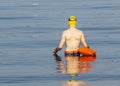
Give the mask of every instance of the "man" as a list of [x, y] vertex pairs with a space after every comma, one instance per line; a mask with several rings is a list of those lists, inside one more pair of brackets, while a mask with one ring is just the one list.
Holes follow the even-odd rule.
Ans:
[[81, 41], [84, 46], [85, 47], [89, 47], [86, 41], [84, 36], [84, 32], [80, 30], [77, 29], [76, 26], [77, 21], [75, 16], [70, 16], [68, 20], [68, 22], [69, 28], [62, 33], [62, 36], [60, 41], [57, 47], [57, 48], [54, 49], [53, 54], [57, 54], [58, 51], [61, 50], [65, 42], [66, 44], [65, 55], [70, 55], [68, 54], [72, 55], [70, 54], [79, 55], [78, 50], [80, 46]]

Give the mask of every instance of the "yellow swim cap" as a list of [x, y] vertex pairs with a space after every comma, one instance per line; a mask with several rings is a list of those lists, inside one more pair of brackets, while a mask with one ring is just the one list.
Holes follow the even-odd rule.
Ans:
[[68, 20], [69, 27], [70, 26], [76, 26], [76, 23], [77, 21], [75, 16], [70, 16]]

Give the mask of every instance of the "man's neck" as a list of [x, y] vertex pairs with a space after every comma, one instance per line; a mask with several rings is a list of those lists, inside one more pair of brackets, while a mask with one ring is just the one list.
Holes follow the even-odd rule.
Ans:
[[76, 29], [76, 27], [74, 26], [70, 26], [69, 29]]

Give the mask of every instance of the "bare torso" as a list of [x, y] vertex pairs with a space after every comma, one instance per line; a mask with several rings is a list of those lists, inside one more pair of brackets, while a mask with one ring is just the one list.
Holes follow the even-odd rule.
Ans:
[[80, 46], [81, 41], [84, 46], [85, 47], [89, 47], [85, 39], [83, 31], [79, 30], [78, 29], [74, 27], [71, 27], [69, 28], [62, 33], [62, 36], [60, 41], [57, 47], [53, 52], [55, 54], [60, 50], [61, 50], [64, 44], [65, 43], [66, 43], [66, 47], [65, 51], [77, 51]]
[[82, 35], [82, 31], [79, 30], [75, 28], [70, 28], [72, 29], [69, 29], [65, 31], [64, 30], [65, 37], [66, 47], [66, 51], [73, 51], [78, 50], [78, 49], [80, 45]]

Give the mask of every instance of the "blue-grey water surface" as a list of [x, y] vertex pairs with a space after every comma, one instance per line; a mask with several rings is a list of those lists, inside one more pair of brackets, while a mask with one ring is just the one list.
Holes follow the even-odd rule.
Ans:
[[[97, 60], [91, 64], [95, 66], [95, 68], [93, 68], [94, 72], [90, 72], [82, 74], [80, 74], [75, 78], [79, 81], [82, 81], [90, 84], [90, 86], [120, 86], [120, 67], [119, 69], [120, 61], [120, 39], [120, 0], [1, 0], [0, 3], [0, 86], [63, 86], [63, 84], [72, 78], [68, 75], [59, 73], [57, 69], [58, 64], [57, 64], [52, 55], [52, 51], [57, 45], [60, 39], [62, 31], [68, 28], [67, 23], [67, 18], [71, 15], [75, 15], [77, 18], [78, 24], [77, 22], [77, 27], [85, 32], [86, 39], [89, 44], [91, 48], [95, 49], [97, 52]], [[60, 55], [65, 63], [64, 51], [65, 46], [58, 54]]]

